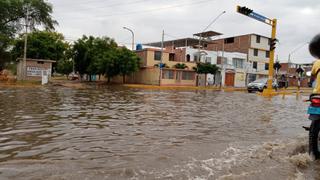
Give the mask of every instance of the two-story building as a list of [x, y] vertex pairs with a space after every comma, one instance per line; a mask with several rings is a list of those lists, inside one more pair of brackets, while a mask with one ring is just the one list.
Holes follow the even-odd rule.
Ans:
[[[166, 47], [162, 53], [160, 48], [146, 48], [135, 51], [142, 60], [139, 71], [133, 74], [133, 76], [127, 78], [128, 83], [133, 83], [153, 85], [174, 86], [196, 86], [196, 73], [193, 68], [196, 67], [196, 63], [187, 55], [186, 49], [182, 49], [172, 48]], [[162, 63], [160, 62], [162, 57]], [[162, 66], [162, 69], [159, 67]]]
[[247, 63], [247, 54], [243, 53], [233, 52], [223, 52], [219, 51], [218, 54], [218, 58], [217, 63], [221, 70], [220, 77], [217, 76], [216, 82], [221, 84], [222, 86], [231, 87], [245, 87], [247, 82], [247, 77], [248, 73], [250, 70], [250, 64]]
[[248, 77], [247, 83], [251, 82], [259, 78], [266, 78], [268, 75], [269, 64], [270, 48], [270, 38], [268, 37], [256, 34], [249, 34], [243, 35], [233, 37], [223, 38], [211, 41], [205, 48], [209, 50], [216, 50], [226, 52], [237, 52], [247, 54], [247, 63], [250, 64], [251, 68], [248, 68], [248, 74], [247, 79]]

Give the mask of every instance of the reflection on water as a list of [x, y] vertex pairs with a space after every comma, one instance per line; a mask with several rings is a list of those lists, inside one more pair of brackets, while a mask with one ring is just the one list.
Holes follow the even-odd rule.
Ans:
[[[307, 177], [317, 177], [314, 170], [318, 168], [317, 164], [310, 161], [303, 155], [306, 151], [307, 133], [300, 127], [307, 122], [305, 112], [307, 104], [295, 100], [295, 97], [289, 97], [285, 100], [278, 98], [268, 101], [253, 94], [204, 91], [158, 91], [135, 89], [128, 89], [121, 87], [105, 88], [73, 89], [57, 87], [49, 87], [38, 89], [0, 89], [0, 177], [11, 179], [39, 178], [44, 179], [50, 178], [83, 179], [219, 179], [243, 179], [252, 178], [269, 179], [271, 173], [276, 179]], [[300, 155], [303, 163], [307, 163], [305, 168], [298, 167]], [[299, 160], [290, 160], [294, 158]]]

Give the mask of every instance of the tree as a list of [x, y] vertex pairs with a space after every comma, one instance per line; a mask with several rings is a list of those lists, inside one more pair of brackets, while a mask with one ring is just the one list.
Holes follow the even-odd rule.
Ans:
[[123, 77], [123, 83], [125, 83], [125, 79], [126, 75], [129, 75], [139, 70], [140, 58], [133, 52], [129, 50], [126, 48], [121, 48], [119, 49], [118, 50], [116, 64], [117, 65], [119, 70], [119, 74]]
[[[60, 60], [66, 59], [66, 53], [69, 47], [69, 44], [64, 41], [64, 36], [61, 34], [56, 32], [42, 31], [37, 31], [30, 33], [28, 36], [28, 40], [27, 49], [28, 47], [27, 56], [28, 58], [39, 59], [47, 59], [59, 61]], [[21, 35], [20, 38], [16, 39], [14, 45], [14, 49], [13, 47], [12, 53], [14, 57], [23, 57], [24, 47], [24, 39]]]
[[114, 40], [107, 37], [100, 38], [98, 37], [96, 38], [92, 36], [86, 37], [88, 36], [83, 36], [82, 38], [76, 41], [73, 47], [73, 51], [75, 63], [75, 68], [79, 73], [82, 77], [85, 74], [89, 75], [91, 82], [91, 75], [98, 74], [107, 74], [111, 75], [114, 73], [106, 72], [106, 70], [111, 68], [106, 66], [112, 64], [114, 60], [112, 53], [116, 52], [117, 45]]
[[218, 72], [219, 68], [220, 67], [218, 67], [214, 64], [207, 63], [203, 63], [199, 62], [201, 63], [197, 63], [197, 67], [194, 68], [194, 70], [195, 70], [197, 74], [205, 74], [205, 83], [206, 85], [207, 78], [207, 74], [211, 74], [215, 75]]
[[62, 74], [66, 75], [67, 79], [69, 79], [69, 75], [73, 70], [73, 64], [72, 60], [60, 60], [58, 63], [57, 68], [57, 72]]
[[[22, 30], [25, 24], [25, 20], [28, 15], [29, 25], [28, 23], [30, 29], [34, 29], [41, 26], [48, 30], [53, 30], [55, 25], [57, 25], [57, 21], [53, 20], [52, 15], [51, 17], [52, 11], [52, 5], [47, 2], [43, 0], [2, 0], [0, 3], [0, 61], [4, 62], [3, 56], [5, 56], [8, 51], [10, 45], [11, 45], [12, 41], [16, 35], [18, 33]], [[3, 68], [0, 64], [0, 69]]]
[[98, 59], [98, 70], [99, 72], [107, 77], [107, 82], [109, 83], [111, 82], [111, 78], [118, 75], [119, 73], [119, 69], [116, 63], [117, 57], [116, 51], [108, 51], [110, 52], [105, 52], [101, 54], [99, 54]]

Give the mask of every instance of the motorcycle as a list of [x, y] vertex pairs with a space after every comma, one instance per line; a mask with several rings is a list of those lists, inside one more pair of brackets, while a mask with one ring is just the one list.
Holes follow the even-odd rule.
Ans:
[[316, 159], [320, 159], [320, 134], [319, 136], [320, 130], [320, 94], [311, 94], [308, 101], [311, 103], [309, 107], [308, 108], [309, 120], [311, 120], [311, 124], [310, 127], [304, 127], [308, 132], [309, 130], [309, 154], [315, 158]]

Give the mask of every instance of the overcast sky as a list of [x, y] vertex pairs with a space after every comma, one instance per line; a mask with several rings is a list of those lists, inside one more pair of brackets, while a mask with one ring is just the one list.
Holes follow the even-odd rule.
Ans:
[[270, 37], [272, 27], [242, 15], [236, 13], [236, 5], [246, 6], [267, 17], [278, 19], [278, 31], [277, 38], [281, 41], [276, 50], [280, 61], [284, 62], [288, 60], [288, 54], [298, 48], [292, 55], [292, 61], [297, 63], [306, 62], [311, 62], [314, 60], [308, 53], [307, 43], [315, 34], [320, 33], [320, 26], [319, 22], [320, 14], [320, 4], [318, 0], [76, 0], [49, 0], [54, 9], [54, 17], [59, 23], [57, 31], [63, 33], [67, 40], [75, 40], [79, 38], [83, 35], [106, 36], [113, 38], [121, 45], [125, 45], [130, 46], [131, 40], [131, 34], [122, 27], [126, 26], [134, 30], [136, 38], [136, 43], [143, 43], [161, 41], [161, 33], [164, 28], [166, 34], [165, 39], [168, 40], [176, 38], [192, 37], [194, 33], [200, 32], [219, 14], [223, 11], [227, 11], [208, 29], [223, 33], [225, 37], [251, 33], [256, 33]]

